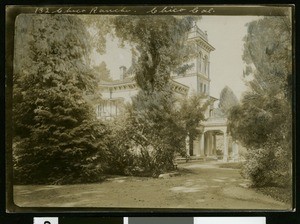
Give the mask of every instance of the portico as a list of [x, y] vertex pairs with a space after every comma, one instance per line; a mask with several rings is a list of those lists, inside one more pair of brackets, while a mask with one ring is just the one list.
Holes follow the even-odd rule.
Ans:
[[[200, 132], [199, 136], [194, 140], [193, 145], [193, 156], [204, 158], [211, 158], [216, 159], [218, 158], [217, 151], [217, 136], [221, 135], [223, 139], [222, 143], [223, 161], [225, 162], [229, 161], [229, 156], [228, 143], [229, 145], [227, 130], [227, 118], [215, 118], [211, 117], [206, 121], [201, 123], [198, 129]], [[238, 158], [238, 143], [234, 141], [232, 143], [232, 160], [237, 162]]]

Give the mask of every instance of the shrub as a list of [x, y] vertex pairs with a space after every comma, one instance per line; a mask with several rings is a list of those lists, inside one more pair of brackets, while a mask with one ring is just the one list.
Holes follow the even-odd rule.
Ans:
[[[170, 117], [166, 120], [160, 116], [161, 112], [155, 112], [135, 111], [133, 114], [132, 105], [128, 105], [126, 113], [109, 122], [111, 132], [108, 161], [109, 166], [107, 167], [106, 172], [110, 174], [144, 176], [151, 176], [155, 177], [164, 172], [174, 169], [173, 160], [174, 162], [175, 153], [180, 152], [184, 149], [184, 134], [176, 123], [171, 115], [164, 114]], [[160, 119], [157, 121], [153, 121], [154, 118]]]
[[290, 186], [292, 181], [291, 172], [291, 161], [289, 158], [288, 151], [281, 147], [275, 143], [274, 144], [268, 143], [270, 144], [265, 144], [263, 148], [255, 149], [249, 149], [246, 155], [246, 160], [243, 167], [242, 172], [243, 176], [251, 180], [253, 185], [257, 187], [268, 186], [274, 186], [283, 187]]
[[43, 141], [34, 141], [34, 137], [22, 139], [14, 139], [13, 153], [14, 165], [14, 180], [16, 184], [58, 184], [77, 183], [96, 182], [103, 179], [103, 171], [106, 164], [107, 140], [107, 135], [104, 127], [96, 123], [95, 124], [87, 123], [67, 131], [74, 132], [74, 137], [70, 139], [66, 142], [58, 139], [56, 144], [49, 142], [47, 138]]
[[16, 183], [30, 184], [71, 183], [96, 181], [101, 179], [103, 168], [105, 166], [107, 146], [107, 131], [105, 126], [97, 120], [93, 109], [86, 98], [86, 92], [94, 93], [97, 89], [97, 80], [87, 60], [91, 51], [90, 36], [85, 26], [78, 17], [70, 15], [34, 15], [22, 14], [16, 18], [16, 37], [15, 42], [16, 52], [14, 60], [13, 89], [13, 106], [12, 110], [13, 134], [14, 176]]

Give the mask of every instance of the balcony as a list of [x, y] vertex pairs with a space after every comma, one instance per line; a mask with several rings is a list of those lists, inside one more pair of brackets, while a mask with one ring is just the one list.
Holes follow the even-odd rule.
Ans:
[[222, 126], [227, 125], [227, 118], [221, 117], [209, 117], [206, 121], [202, 122], [202, 125], [207, 126]]
[[188, 35], [188, 38], [195, 38], [200, 36], [203, 39], [207, 41], [208, 41], [208, 36], [206, 32], [202, 31], [199, 27], [195, 26], [191, 29], [191, 30]]

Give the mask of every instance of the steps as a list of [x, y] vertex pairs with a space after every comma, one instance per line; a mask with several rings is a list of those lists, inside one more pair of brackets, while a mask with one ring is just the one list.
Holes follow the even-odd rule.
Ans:
[[216, 161], [219, 159], [215, 156], [205, 156], [207, 157], [201, 156], [190, 156], [188, 159], [188, 161], [186, 157], [177, 157], [175, 160], [176, 163], [180, 163], [190, 161]]

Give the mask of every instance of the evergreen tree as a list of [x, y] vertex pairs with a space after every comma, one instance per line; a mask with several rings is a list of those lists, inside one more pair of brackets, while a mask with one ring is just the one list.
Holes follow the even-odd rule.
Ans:
[[250, 75], [254, 78], [248, 82], [250, 89], [244, 96], [241, 101], [240, 105], [234, 107], [231, 112], [229, 118], [229, 128], [233, 138], [237, 139], [248, 148], [248, 152], [247, 161], [244, 170], [245, 175], [251, 179], [255, 185], [259, 186], [276, 184], [283, 185], [290, 183], [291, 179], [290, 167], [292, 156], [292, 124], [291, 93], [292, 87], [291, 82], [292, 78], [292, 51], [291, 26], [290, 17], [267, 17], [251, 22], [248, 26], [248, 33], [245, 38], [244, 51], [243, 58], [247, 65], [245, 75]]
[[233, 107], [237, 105], [238, 105], [239, 102], [236, 96], [232, 90], [227, 86], [225, 86], [222, 90], [220, 94], [219, 104], [219, 108], [221, 109], [223, 113], [228, 114]]
[[110, 71], [107, 67], [106, 63], [103, 60], [99, 65], [94, 67], [95, 74], [97, 78], [101, 83], [101, 81], [105, 81], [109, 82], [113, 80], [112, 79], [110, 75]]
[[15, 175], [17, 181], [23, 183], [63, 183], [100, 180], [105, 157], [106, 145], [106, 128], [96, 118], [91, 106], [85, 101], [84, 92], [92, 92], [95, 88], [95, 78], [89, 66], [89, 36], [81, 20], [75, 16], [65, 15], [30, 15], [20, 14], [16, 21], [15, 49], [13, 99], [14, 147], [13, 147]]

